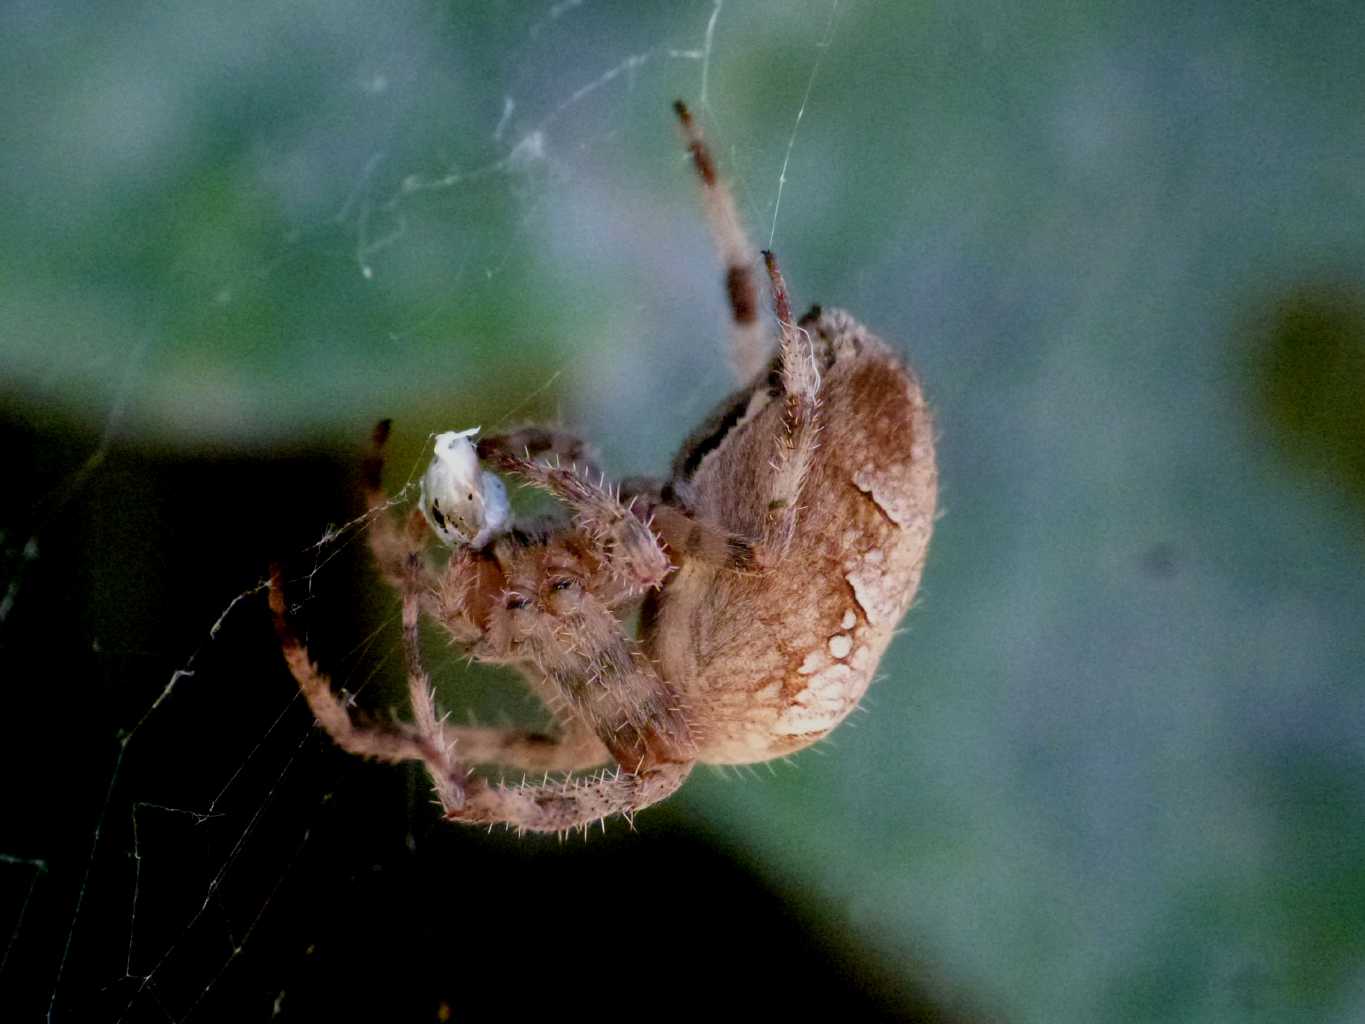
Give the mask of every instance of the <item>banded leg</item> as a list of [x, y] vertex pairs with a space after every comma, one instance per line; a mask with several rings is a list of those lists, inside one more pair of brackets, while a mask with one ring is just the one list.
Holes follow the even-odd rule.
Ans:
[[732, 316], [731, 337], [731, 359], [738, 379], [743, 383], [750, 381], [766, 366], [770, 358], [771, 341], [759, 317], [758, 288], [754, 267], [756, 254], [745, 233], [731, 191], [718, 176], [714, 159], [702, 136], [700, 129], [684, 102], [676, 101], [674, 106], [688, 150], [702, 185], [705, 214], [725, 271], [725, 284]]

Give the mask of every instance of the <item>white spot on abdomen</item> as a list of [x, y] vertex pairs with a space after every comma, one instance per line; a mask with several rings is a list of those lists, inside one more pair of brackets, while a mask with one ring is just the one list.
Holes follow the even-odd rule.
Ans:
[[888, 573], [883, 564], [883, 556], [880, 549], [874, 549], [858, 559], [845, 563], [846, 572], [845, 577], [854, 591], [854, 596], [872, 626], [892, 625], [898, 620], [903, 610], [905, 583], [893, 573]]
[[898, 526], [905, 527], [919, 511], [912, 497], [912, 490], [903, 479], [891, 477], [870, 464], [859, 470], [852, 478], [855, 485], [872, 499], [888, 518]]
[[854, 670], [843, 664], [834, 664], [813, 675], [806, 687], [794, 697], [793, 703], [786, 708], [773, 725], [772, 732], [781, 735], [798, 735], [829, 730], [843, 718], [849, 707]]

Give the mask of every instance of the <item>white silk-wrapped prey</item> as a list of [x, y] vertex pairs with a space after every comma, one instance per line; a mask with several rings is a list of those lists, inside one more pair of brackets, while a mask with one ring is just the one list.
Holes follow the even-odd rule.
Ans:
[[435, 437], [434, 456], [421, 481], [420, 508], [433, 531], [447, 546], [464, 545], [481, 548], [504, 529], [510, 518], [510, 506], [504, 484], [494, 473], [481, 469], [473, 439], [481, 428], [476, 427], [462, 431], [447, 431]]

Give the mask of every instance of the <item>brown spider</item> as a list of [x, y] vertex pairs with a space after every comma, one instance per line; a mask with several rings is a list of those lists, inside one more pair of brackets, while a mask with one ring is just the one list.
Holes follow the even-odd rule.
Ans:
[[[821, 739], [856, 707], [919, 582], [934, 519], [937, 485], [932, 426], [918, 383], [887, 346], [844, 312], [815, 308], [795, 323], [783, 279], [771, 252], [764, 255], [778, 327], [777, 351], [760, 321], [752, 254], [731, 197], [686, 106], [674, 106], [704, 193], [710, 227], [726, 269], [735, 368], [743, 384], [684, 442], [667, 479], [606, 484], [582, 440], [541, 426], [471, 442], [472, 432], [442, 434], [418, 504], [404, 525], [380, 513], [369, 535], [383, 577], [399, 591], [413, 722], [355, 721], [315, 666], [287, 618], [280, 574], [273, 571], [270, 601], [286, 661], [320, 724], [341, 748], [383, 761], [423, 761], [447, 819], [559, 832], [650, 805], [676, 791], [696, 763], [744, 764], [783, 756]], [[418, 620], [423, 613], [437, 620], [474, 659], [516, 666], [559, 721], [557, 733], [450, 725], [439, 715], [418, 648]], [[574, 514], [569, 522], [510, 523], [501, 481], [479, 461], [551, 493]], [[364, 475], [370, 506], [386, 503], [380, 480], [388, 421], [378, 426]], [[544, 781], [507, 786], [470, 773], [468, 765], [497, 765], [547, 775]], [[453, 548], [443, 568], [427, 561], [428, 527]], [[612, 761], [617, 770], [550, 782], [548, 774], [591, 768]], [[623, 622], [639, 608], [638, 637]]]

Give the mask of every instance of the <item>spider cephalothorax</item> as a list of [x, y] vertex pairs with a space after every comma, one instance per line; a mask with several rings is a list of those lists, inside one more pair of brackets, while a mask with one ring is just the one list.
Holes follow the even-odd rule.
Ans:
[[[423, 761], [448, 819], [558, 832], [616, 813], [629, 814], [674, 792], [696, 763], [746, 763], [783, 756], [822, 738], [857, 705], [918, 585], [934, 518], [937, 483], [931, 422], [916, 379], [887, 346], [842, 311], [813, 309], [796, 323], [776, 260], [763, 253], [778, 326], [776, 343], [759, 321], [754, 259], [730, 197], [686, 107], [675, 107], [704, 191], [707, 215], [724, 264], [732, 314], [732, 356], [743, 383], [683, 445], [666, 480], [637, 479], [609, 486], [582, 440], [541, 426], [476, 440], [477, 430], [441, 434], [418, 504], [402, 526], [385, 513], [380, 478], [388, 421], [379, 426], [365, 474], [369, 503], [378, 509], [370, 538], [381, 572], [402, 595], [405, 650], [414, 721], [357, 724], [310, 660], [286, 616], [280, 575], [272, 575], [271, 603], [287, 662], [321, 725], [343, 749], [379, 759]], [[449, 725], [439, 716], [418, 649], [419, 615], [435, 618], [474, 659], [517, 666], [560, 723], [554, 732]], [[571, 519], [515, 524], [494, 469], [550, 492], [571, 512]], [[616, 771], [507, 786], [471, 773], [473, 764], [566, 774], [614, 762]], [[426, 555], [433, 534], [452, 549], [441, 566]], [[640, 609], [638, 636], [625, 624]]]

